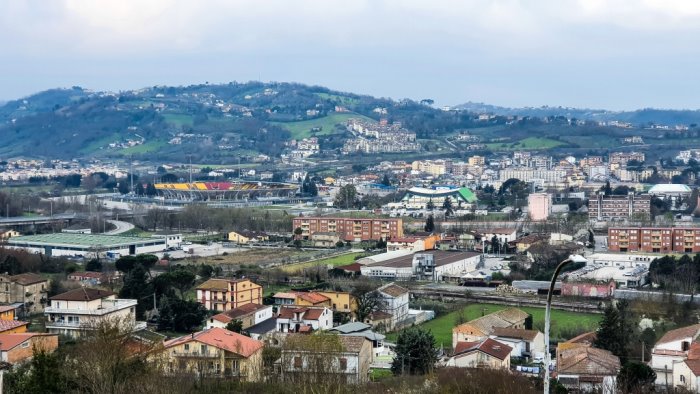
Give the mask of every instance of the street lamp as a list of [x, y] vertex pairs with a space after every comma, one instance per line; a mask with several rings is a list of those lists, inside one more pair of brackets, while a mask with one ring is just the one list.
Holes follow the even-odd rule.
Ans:
[[544, 381], [544, 394], [549, 394], [550, 382], [549, 375], [550, 371], [549, 370], [551, 362], [550, 347], [550, 316], [552, 296], [554, 289], [556, 280], [564, 266], [570, 263], [586, 263], [587, 261], [583, 256], [577, 255], [570, 255], [569, 257], [560, 263], [556, 268], [551, 280], [549, 290], [547, 296], [547, 300], [545, 314], [545, 330], [544, 334], [545, 340]]

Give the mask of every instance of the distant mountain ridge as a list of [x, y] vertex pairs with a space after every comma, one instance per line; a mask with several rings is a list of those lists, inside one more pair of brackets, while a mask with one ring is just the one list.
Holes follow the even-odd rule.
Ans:
[[549, 106], [513, 108], [497, 106], [483, 103], [468, 102], [451, 108], [478, 113], [486, 113], [504, 116], [526, 116], [542, 118], [562, 116], [570, 118], [603, 122], [615, 121], [631, 123], [635, 126], [644, 126], [650, 123], [670, 126], [700, 124], [700, 110], [682, 110], [646, 108], [633, 111], [612, 111], [600, 109], [575, 108], [567, 107], [553, 107]]

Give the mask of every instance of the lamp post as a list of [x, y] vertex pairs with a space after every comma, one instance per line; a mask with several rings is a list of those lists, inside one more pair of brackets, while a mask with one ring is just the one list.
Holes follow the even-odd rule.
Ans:
[[547, 296], [547, 300], [545, 314], [545, 330], [544, 334], [545, 340], [544, 381], [544, 394], [549, 394], [550, 384], [550, 372], [549, 370], [551, 362], [550, 347], [550, 325], [551, 303], [556, 280], [564, 266], [573, 262], [587, 262], [586, 259], [579, 255], [571, 255], [557, 266], [551, 280], [549, 290]]

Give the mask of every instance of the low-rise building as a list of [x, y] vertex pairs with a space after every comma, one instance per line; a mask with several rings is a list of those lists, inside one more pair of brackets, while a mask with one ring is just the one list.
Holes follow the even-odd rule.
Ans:
[[335, 248], [339, 242], [341, 242], [339, 234], [336, 232], [317, 232], [312, 234], [310, 238], [313, 247], [326, 248]]
[[208, 329], [216, 327], [221, 328], [225, 328], [231, 321], [238, 320], [242, 322], [242, 330], [245, 330], [268, 319], [272, 319], [273, 315], [272, 305], [246, 304], [239, 307], [214, 315], [207, 320], [206, 327]]
[[700, 324], [694, 324], [694, 325], [683, 327], [669, 331], [658, 340], [652, 349], [650, 366], [656, 374], [656, 386], [670, 386], [676, 380], [680, 381], [680, 376], [684, 373], [676, 367], [688, 360], [691, 348], [700, 335]]
[[455, 346], [454, 354], [447, 362], [448, 366], [467, 368], [478, 368], [501, 369], [510, 370], [511, 351], [513, 350], [510, 346], [489, 338], [476, 342], [458, 342]]
[[291, 335], [287, 340], [282, 349], [282, 354], [280, 360], [280, 368], [284, 380], [293, 382], [298, 381], [312, 382], [322, 376], [326, 377], [330, 374], [335, 374], [340, 381], [350, 384], [366, 383], [369, 379], [370, 366], [372, 362], [372, 345], [367, 339], [361, 336], [351, 336], [341, 335], [337, 336], [337, 343], [329, 339], [319, 344], [313, 336], [297, 335]]
[[308, 307], [284, 306], [279, 308], [279, 313], [276, 319], [278, 332], [288, 333], [307, 332], [322, 330], [327, 330], [333, 327], [333, 311], [326, 307]]
[[197, 332], [164, 342], [164, 354], [167, 372], [174, 374], [190, 373], [200, 377], [221, 377], [236, 378], [248, 381], [257, 381], [261, 379], [262, 373], [262, 356], [263, 342], [220, 328], [213, 328]]
[[14, 333], [8, 334], [4, 333], [0, 335], [0, 361], [12, 364], [20, 364], [31, 360], [35, 351], [40, 351], [48, 353], [54, 352], [58, 347], [58, 335], [54, 334], [38, 333]]
[[73, 337], [78, 337], [104, 323], [120, 324], [124, 329], [137, 330], [145, 328], [145, 322], [137, 323], [135, 317], [137, 300], [131, 299], [118, 299], [114, 292], [91, 288], [79, 288], [54, 296], [50, 298], [50, 306], [44, 309], [44, 313], [47, 319], [46, 328], [49, 333], [61, 334]]
[[[431, 250], [392, 258], [375, 262], [371, 262], [361, 267], [361, 275], [382, 279], [413, 279], [437, 281], [442, 281], [447, 276], [453, 276], [466, 273], [475, 270], [481, 258], [481, 254], [473, 252]], [[403, 251], [398, 250], [388, 253], [399, 253]], [[361, 265], [364, 261], [358, 261]]]
[[606, 350], [585, 346], [581, 346], [559, 352], [556, 367], [557, 376], [559, 383], [570, 390], [578, 390], [581, 392], [600, 392], [606, 394], [613, 394], [617, 392], [616, 380], [620, 369], [620, 361], [618, 357]]
[[22, 303], [22, 314], [33, 314], [43, 312], [45, 306], [48, 302], [48, 296], [49, 280], [33, 273], [24, 273], [12, 276], [4, 275], [0, 275], [0, 303], [14, 304], [15, 303]]
[[391, 316], [388, 326], [384, 327], [385, 331], [390, 331], [394, 329], [407, 319], [409, 310], [409, 292], [407, 289], [393, 283], [389, 283], [381, 287], [376, 290], [382, 300], [382, 304], [381, 311], [387, 313]]
[[478, 342], [483, 340], [494, 334], [497, 328], [525, 329], [525, 321], [529, 315], [525, 312], [516, 308], [507, 308], [475, 319], [457, 326], [453, 328], [453, 339], [452, 344], [453, 348], [460, 342]]
[[226, 279], [214, 278], [208, 280], [197, 287], [196, 292], [196, 298], [207, 310], [223, 311], [227, 311], [249, 303], [256, 304], [262, 304], [262, 287], [247, 279]]
[[543, 359], [545, 350], [544, 341], [544, 336], [542, 332], [535, 330], [508, 328], [495, 328], [490, 336], [490, 338], [495, 340], [512, 348], [511, 357], [538, 359]]

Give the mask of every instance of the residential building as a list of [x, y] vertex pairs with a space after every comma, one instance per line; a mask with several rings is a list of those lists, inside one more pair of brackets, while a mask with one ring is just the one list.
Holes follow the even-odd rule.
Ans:
[[390, 283], [381, 287], [376, 290], [382, 299], [382, 304], [381, 311], [391, 315], [389, 326], [383, 328], [387, 331], [390, 331], [398, 327], [401, 323], [405, 321], [408, 316], [409, 306], [409, 291], [406, 289], [394, 283]]
[[337, 375], [337, 379], [348, 384], [358, 384], [368, 382], [370, 373], [370, 365], [373, 359], [371, 342], [362, 336], [338, 335], [339, 347], [332, 343], [326, 348], [316, 345], [313, 336], [297, 335], [291, 335], [287, 340], [282, 349], [280, 364], [283, 379], [290, 382], [299, 381], [313, 382], [316, 378], [330, 374]]
[[511, 357], [522, 358], [528, 358], [538, 360], [543, 359], [545, 353], [544, 340], [544, 336], [542, 332], [536, 330], [532, 330], [512, 328], [495, 328], [490, 336], [490, 338], [495, 340], [500, 343], [510, 346], [512, 348]]
[[272, 305], [267, 305], [253, 304], [251, 303], [214, 315], [207, 320], [206, 327], [208, 329], [216, 327], [221, 328], [225, 328], [231, 321], [236, 320], [241, 321], [243, 330], [247, 329], [268, 319], [272, 319], [273, 315]]
[[248, 279], [232, 279], [214, 278], [208, 280], [197, 287], [196, 292], [196, 298], [207, 310], [223, 311], [227, 311], [249, 303], [256, 304], [262, 304], [263, 291], [261, 286], [256, 284]]
[[295, 292], [278, 292], [273, 295], [273, 300], [275, 305], [294, 305], [296, 300], [297, 296]]
[[226, 377], [237, 378], [248, 381], [257, 381], [261, 379], [262, 373], [262, 358], [263, 342], [220, 328], [216, 327], [170, 340], [164, 343], [164, 354], [167, 372], [175, 374], [190, 373], [200, 377]]
[[458, 342], [455, 346], [453, 356], [449, 358], [447, 365], [450, 366], [466, 368], [480, 368], [499, 369], [510, 370], [511, 353], [513, 349], [509, 346], [493, 339], [487, 338], [476, 342]]
[[[684, 368], [676, 369], [676, 367], [688, 360], [691, 349], [694, 345], [698, 345], [696, 341], [700, 335], [700, 323], [668, 331], [658, 340], [652, 349], [650, 366], [656, 374], [656, 386], [670, 386], [676, 381], [681, 381], [680, 377], [683, 373]], [[689, 385], [693, 382], [688, 382]]]
[[317, 232], [312, 234], [310, 238], [313, 247], [326, 248], [335, 248], [340, 241], [340, 237], [338, 233], [334, 232]]
[[279, 313], [276, 319], [278, 332], [288, 333], [307, 332], [330, 329], [333, 325], [333, 311], [326, 307], [308, 307], [284, 306], [279, 308]]
[[403, 236], [403, 222], [401, 218], [383, 219], [340, 218], [322, 217], [302, 217], [293, 218], [293, 231], [299, 227], [303, 232], [298, 236], [305, 239], [310, 239], [312, 235], [318, 232], [336, 232], [342, 240], [355, 242], [373, 240], [394, 238]]
[[331, 291], [315, 291], [315, 293], [319, 294], [328, 298], [329, 299], [330, 307], [334, 313], [348, 313], [354, 316], [357, 311], [358, 305], [356, 297], [347, 292]]
[[651, 195], [636, 195], [632, 192], [626, 196], [606, 196], [601, 193], [599, 193], [589, 199], [588, 214], [590, 220], [607, 221], [615, 220], [622, 221], [637, 218], [644, 219], [648, 219], [651, 211]]
[[0, 361], [12, 364], [20, 364], [31, 360], [35, 351], [42, 351], [48, 353], [53, 353], [58, 347], [58, 335], [54, 334], [38, 333], [16, 333], [8, 334], [4, 333], [0, 335]]
[[690, 227], [610, 227], [608, 230], [608, 250], [612, 252], [633, 252], [656, 253], [696, 253], [700, 252], [700, 228]]
[[77, 271], [68, 275], [67, 278], [68, 280], [80, 282], [85, 285], [96, 286], [102, 284], [104, 278], [104, 274], [100, 272], [84, 271]]
[[28, 332], [27, 331], [29, 323], [24, 321], [16, 320], [0, 320], [0, 334], [16, 334]]
[[483, 340], [494, 334], [497, 328], [525, 329], [525, 321], [529, 315], [525, 312], [516, 308], [508, 308], [506, 309], [497, 311], [462, 324], [453, 328], [453, 337], [452, 344], [453, 348], [460, 342], [478, 342]]
[[689, 392], [696, 393], [700, 393], [700, 359], [691, 359], [689, 358], [682, 362], [674, 365], [673, 383], [673, 387], [677, 388], [681, 388], [681, 387]]
[[482, 231], [482, 240], [490, 243], [494, 236], [498, 239], [500, 244], [503, 245], [507, 243], [515, 241], [517, 238], [517, 228], [494, 228]]
[[472, 156], [468, 158], [468, 164], [471, 166], [484, 166], [485, 164], [485, 158], [482, 156]]
[[29, 314], [41, 313], [48, 301], [47, 294], [48, 296], [49, 280], [33, 273], [25, 273], [11, 276], [5, 275], [0, 275], [0, 303], [6, 303], [10, 304], [19, 303], [23, 304], [22, 313]]
[[606, 350], [585, 346], [581, 346], [558, 352], [556, 368], [558, 382], [569, 390], [576, 390], [580, 392], [599, 392], [605, 394], [613, 394], [617, 392], [616, 381], [620, 368], [620, 361], [618, 357]]
[[123, 328], [135, 330], [145, 328], [145, 323], [137, 323], [135, 319], [137, 300], [131, 299], [118, 299], [114, 292], [91, 288], [79, 288], [54, 296], [50, 298], [50, 306], [44, 309], [44, 313], [47, 318], [46, 328], [49, 333], [61, 334], [73, 337], [78, 337], [93, 329], [98, 325], [107, 322], [121, 325]]
[[633, 160], [642, 163], [645, 161], [645, 154], [640, 152], [611, 152], [609, 155], [609, 164], [617, 164], [626, 165], [628, 162]]
[[533, 193], [528, 196], [528, 213], [531, 220], [536, 221], [543, 221], [548, 218], [552, 211], [552, 198], [551, 194], [545, 193]]
[[349, 336], [355, 336], [362, 337], [370, 341], [372, 344], [373, 357], [378, 357], [385, 351], [384, 342], [385, 336], [371, 330], [372, 325], [360, 322], [352, 322], [335, 327], [330, 330], [332, 332], [336, 332], [340, 335]]
[[12, 237], [22, 236], [21, 235], [21, 233], [13, 229], [7, 228], [4, 228], [0, 229], [0, 240], [6, 240]]
[[228, 241], [240, 244], [247, 244], [250, 242], [263, 242], [269, 240], [269, 236], [266, 234], [261, 232], [241, 231], [230, 231], [227, 237]]

